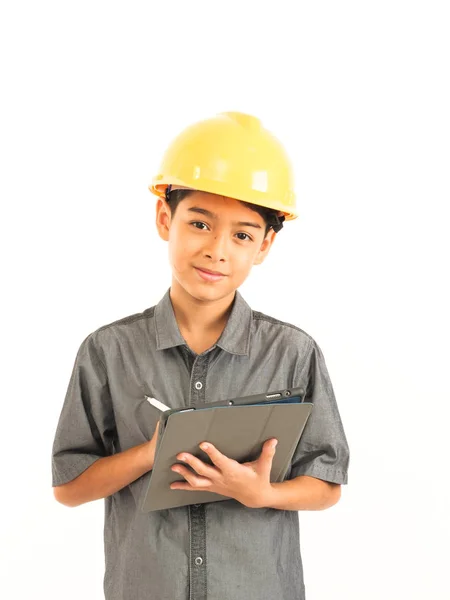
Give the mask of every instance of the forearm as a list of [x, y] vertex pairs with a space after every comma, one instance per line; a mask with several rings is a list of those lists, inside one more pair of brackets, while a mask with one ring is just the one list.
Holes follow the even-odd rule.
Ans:
[[96, 460], [93, 464], [75, 479], [61, 486], [54, 487], [54, 496], [61, 503], [67, 506], [73, 507], [112, 495], [153, 468], [153, 463], [148, 447], [148, 442], [139, 445], [122, 452]]
[[279, 483], [271, 483], [271, 489], [265, 499], [264, 507], [273, 508], [283, 510], [322, 510], [330, 507], [337, 503], [340, 498], [340, 485], [331, 483], [309, 476], [298, 476], [296, 478]]

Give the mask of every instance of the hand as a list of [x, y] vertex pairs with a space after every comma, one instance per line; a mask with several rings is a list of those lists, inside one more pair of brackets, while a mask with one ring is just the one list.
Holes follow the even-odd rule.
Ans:
[[158, 436], [159, 430], [160, 421], [158, 421], [153, 435], [151, 440], [147, 443], [148, 458], [151, 466], [150, 465], [149, 469], [150, 471], [153, 467], [155, 458], [155, 453]]
[[[212, 492], [233, 498], [249, 508], [261, 508], [268, 505], [268, 499], [271, 495], [272, 489], [270, 481], [270, 473], [277, 440], [273, 439], [265, 441], [261, 454], [257, 460], [241, 464], [235, 460], [229, 458], [220, 452], [209, 442], [205, 442], [199, 445], [210, 458], [214, 465], [208, 465], [191, 454], [181, 453], [177, 456], [177, 460], [182, 460], [188, 464], [194, 469], [195, 473], [186, 467], [177, 464], [173, 466], [172, 470], [181, 474], [188, 482], [176, 482], [170, 485], [171, 489], [206, 491]], [[208, 447], [203, 446], [207, 443]]]

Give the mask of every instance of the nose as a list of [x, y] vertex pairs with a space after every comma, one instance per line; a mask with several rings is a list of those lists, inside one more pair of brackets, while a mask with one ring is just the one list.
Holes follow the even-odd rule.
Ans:
[[213, 235], [215, 236], [210, 236], [205, 246], [204, 251], [205, 256], [214, 261], [227, 261], [227, 255], [228, 239], [226, 233], [224, 233]]

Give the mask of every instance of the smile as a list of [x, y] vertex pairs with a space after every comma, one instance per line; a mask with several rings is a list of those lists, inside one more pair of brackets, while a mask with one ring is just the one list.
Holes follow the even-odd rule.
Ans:
[[206, 281], [211, 281], [213, 282], [221, 280], [225, 278], [227, 276], [218, 274], [213, 274], [203, 270], [196, 267], [194, 267], [195, 269], [198, 273], [201, 278]]

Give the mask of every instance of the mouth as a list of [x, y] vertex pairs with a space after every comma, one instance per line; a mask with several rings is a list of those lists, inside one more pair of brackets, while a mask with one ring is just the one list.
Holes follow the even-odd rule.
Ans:
[[222, 273], [219, 272], [206, 270], [195, 267], [194, 266], [195, 269], [203, 280], [210, 281], [218, 281], [226, 277], [226, 275]]

